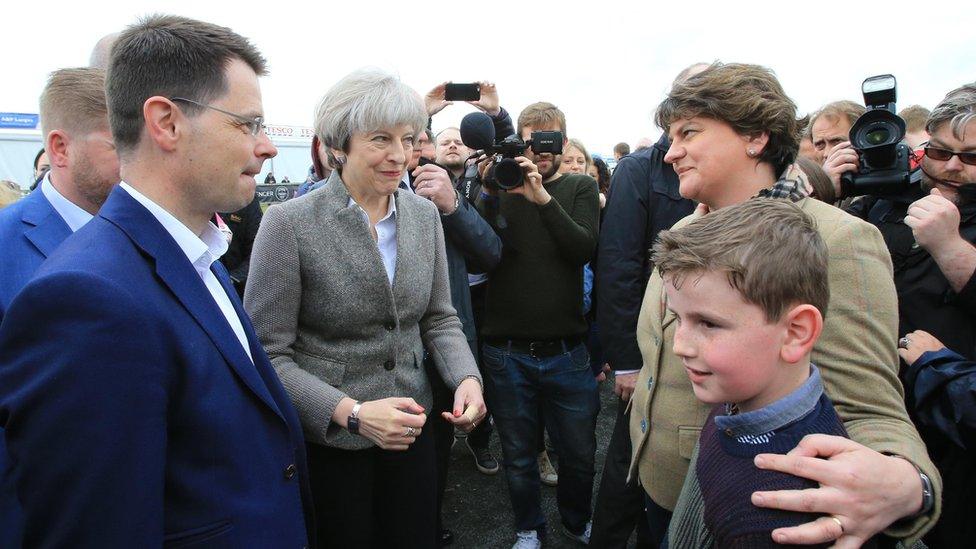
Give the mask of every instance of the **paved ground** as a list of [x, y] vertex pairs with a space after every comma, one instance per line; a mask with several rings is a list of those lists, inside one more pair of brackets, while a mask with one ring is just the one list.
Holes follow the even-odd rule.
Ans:
[[[493, 476], [483, 475], [475, 469], [472, 458], [460, 441], [453, 448], [443, 511], [445, 526], [455, 532], [454, 548], [510, 548], [514, 540], [513, 519], [503, 470]], [[597, 491], [617, 408], [617, 400], [612, 391], [612, 382], [603, 382], [601, 389], [601, 410], [597, 424], [596, 481], [594, 498]], [[556, 489], [552, 487], [542, 486], [542, 502], [549, 529], [549, 537], [546, 544], [546, 548], [577, 548], [583, 546], [562, 535], [555, 497]], [[501, 451], [497, 435], [492, 434], [491, 448], [494, 455], [501, 461]]]

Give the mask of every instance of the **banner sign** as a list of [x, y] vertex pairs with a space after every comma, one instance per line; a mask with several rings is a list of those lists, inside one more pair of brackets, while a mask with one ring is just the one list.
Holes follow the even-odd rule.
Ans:
[[256, 194], [259, 198], [260, 202], [265, 203], [277, 203], [286, 201], [294, 197], [299, 185], [295, 184], [289, 184], [285, 185], [256, 185]]
[[12, 113], [0, 112], [0, 128], [9, 129], [33, 129], [37, 127], [39, 122], [39, 115], [26, 113]]
[[278, 125], [269, 125], [266, 126], [266, 132], [269, 137], [280, 137], [301, 138], [311, 140], [314, 135], [314, 129], [309, 127], [298, 127]]

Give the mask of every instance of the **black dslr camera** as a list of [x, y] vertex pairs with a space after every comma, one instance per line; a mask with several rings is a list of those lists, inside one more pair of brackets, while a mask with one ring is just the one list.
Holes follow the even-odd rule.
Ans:
[[858, 172], [848, 172], [841, 175], [841, 195], [845, 197], [867, 195], [882, 197], [894, 197], [912, 194], [912, 186], [918, 187], [918, 177], [913, 178], [911, 166], [912, 151], [903, 141], [906, 131], [906, 122], [896, 114], [896, 81], [894, 75], [886, 74], [867, 78], [862, 85], [862, 91], [867, 111], [856, 120], [850, 130], [849, 139], [859, 156]]
[[516, 135], [512, 135], [494, 143], [491, 148], [485, 151], [489, 155], [495, 156], [484, 180], [485, 185], [498, 189], [507, 190], [522, 186], [524, 177], [522, 169], [514, 159], [523, 155], [529, 147], [535, 154], [546, 153], [557, 155], [562, 154], [563, 137], [560, 131], [538, 131], [533, 133], [528, 141], [524, 141]]

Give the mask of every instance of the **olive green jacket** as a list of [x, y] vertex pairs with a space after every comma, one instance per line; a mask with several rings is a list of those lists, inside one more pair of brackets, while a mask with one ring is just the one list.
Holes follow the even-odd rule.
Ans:
[[[832, 206], [807, 197], [796, 204], [816, 220], [829, 252], [829, 279], [831, 295], [823, 331], [813, 351], [811, 360], [821, 369], [826, 391], [852, 439], [879, 452], [904, 456], [929, 476], [936, 491], [936, 506], [932, 513], [916, 520], [898, 523], [886, 533], [898, 538], [917, 538], [934, 524], [940, 512], [941, 479], [905, 409], [903, 389], [897, 376], [899, 361], [896, 350], [898, 311], [891, 261], [880, 233], [875, 227]], [[637, 326], [637, 339], [644, 360], [631, 401], [630, 427], [633, 449], [630, 476], [637, 475], [648, 495], [661, 507], [674, 510], [699, 433], [710, 408], [697, 400], [681, 362], [672, 351], [675, 316], [666, 310], [662, 278], [655, 271], [648, 283]], [[700, 214], [693, 214], [675, 224], [674, 229], [686, 225]]]

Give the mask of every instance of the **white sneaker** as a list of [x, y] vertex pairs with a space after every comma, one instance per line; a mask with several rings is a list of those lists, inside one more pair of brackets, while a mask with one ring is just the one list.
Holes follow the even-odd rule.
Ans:
[[591, 537], [592, 525], [592, 521], [588, 521], [585, 526], [583, 533], [579, 534], [574, 534], [568, 530], [564, 525], [563, 530], [566, 536], [583, 544], [588, 545]]
[[543, 451], [538, 455], [538, 466], [540, 475], [540, 479], [542, 483], [548, 486], [557, 486], [558, 482], [558, 475], [548, 456], [547, 452]]
[[515, 543], [512, 547], [512, 549], [540, 549], [542, 545], [536, 530], [530, 530], [526, 531], [521, 531], [517, 532], [517, 538]]

